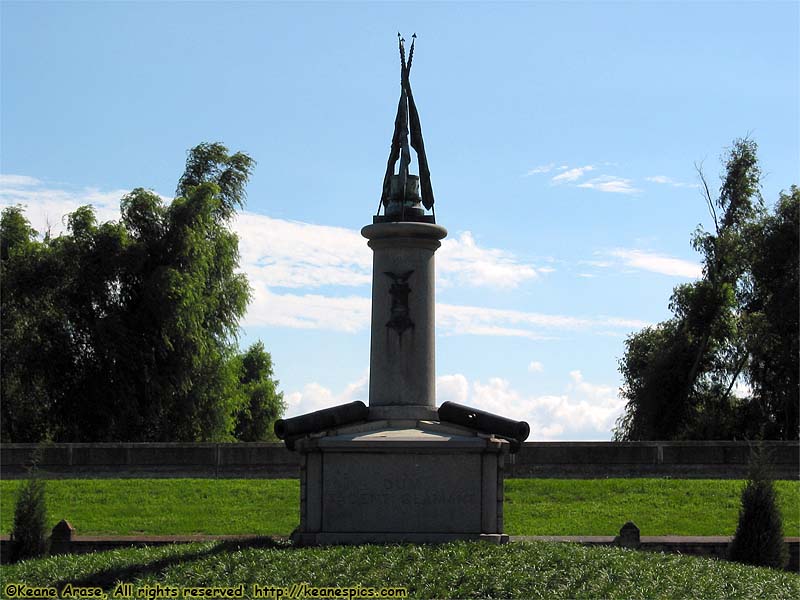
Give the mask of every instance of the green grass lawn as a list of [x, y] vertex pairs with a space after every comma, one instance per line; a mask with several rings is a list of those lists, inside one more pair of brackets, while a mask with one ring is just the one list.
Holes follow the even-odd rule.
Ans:
[[101, 587], [109, 593], [118, 581], [131, 583], [139, 589], [156, 584], [176, 586], [235, 586], [243, 583], [249, 596], [252, 584], [282, 586], [303, 583], [318, 587], [405, 587], [413, 598], [800, 598], [800, 575], [697, 557], [648, 553], [608, 547], [583, 547], [575, 544], [519, 543], [502, 546], [462, 542], [439, 545], [362, 546], [294, 549], [277, 544], [254, 544], [212, 543], [112, 551], [87, 555], [60, 556], [28, 561], [0, 569], [3, 586], [11, 582], [60, 588], [67, 584]]
[[[512, 535], [615, 535], [628, 519], [637, 524], [643, 535], [733, 535], [737, 524], [743, 481], [727, 480], [624, 479], [570, 480], [545, 479], [515, 479], [506, 481], [504, 514], [507, 532]], [[800, 481], [776, 481], [776, 487], [786, 536], [800, 536]]]
[[[79, 535], [190, 534], [194, 533], [223, 534], [288, 535], [299, 522], [299, 484], [296, 480], [156, 479], [51, 480], [47, 482], [47, 499], [51, 526], [64, 517], [75, 526]], [[505, 531], [512, 535], [615, 535], [624, 522], [632, 519], [645, 535], [732, 535], [737, 524], [740, 494], [743, 482], [725, 480], [624, 479], [590, 480], [516, 479], [506, 481], [505, 510]], [[777, 481], [776, 485], [787, 536], [800, 536], [800, 481]], [[0, 481], [0, 531], [7, 534], [12, 527], [14, 502], [21, 481]]]

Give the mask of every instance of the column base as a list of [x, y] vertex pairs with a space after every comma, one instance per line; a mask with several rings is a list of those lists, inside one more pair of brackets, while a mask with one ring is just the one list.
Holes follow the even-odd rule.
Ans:
[[369, 406], [369, 421], [389, 420], [438, 421], [438, 413], [436, 408], [423, 405], [388, 405], [384, 406]]
[[442, 533], [432, 532], [361, 532], [357, 533], [335, 532], [305, 533], [296, 532], [292, 536], [292, 542], [298, 546], [375, 544], [422, 543], [445, 543], [462, 540], [481, 541], [496, 544], [505, 544], [509, 542], [509, 536], [505, 534]]

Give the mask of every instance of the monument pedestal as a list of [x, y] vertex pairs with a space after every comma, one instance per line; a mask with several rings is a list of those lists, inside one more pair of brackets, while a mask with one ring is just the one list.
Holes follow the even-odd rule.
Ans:
[[311, 436], [297, 442], [296, 448], [301, 454], [301, 524], [292, 539], [301, 545], [404, 542], [415, 543], [444, 542], [463, 539], [478, 539], [498, 543], [507, 542], [508, 536], [503, 534], [503, 468], [509, 448], [509, 442], [458, 426], [436, 422], [412, 421], [372, 421], [359, 425], [347, 426], [320, 436]]
[[374, 253], [372, 295], [369, 408], [358, 401], [276, 423], [276, 433], [301, 454], [301, 522], [292, 539], [302, 545], [376, 543], [431, 543], [470, 539], [501, 543], [509, 541], [503, 530], [503, 474], [506, 457], [518, 440], [520, 424], [526, 437], [529, 426], [448, 402], [437, 411], [435, 400], [435, 340], [434, 255], [447, 233], [443, 226], [420, 222], [378, 222], [361, 229]]

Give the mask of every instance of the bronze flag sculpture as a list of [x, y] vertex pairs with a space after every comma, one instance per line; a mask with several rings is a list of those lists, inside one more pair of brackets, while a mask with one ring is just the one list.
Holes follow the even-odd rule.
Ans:
[[421, 202], [429, 210], [433, 209], [434, 199], [419, 117], [410, 84], [409, 77], [413, 59], [416, 34], [414, 34], [407, 61], [405, 53], [404, 38], [398, 33], [399, 48], [401, 61], [401, 94], [398, 107], [388, 163], [384, 180], [381, 200], [384, 207], [388, 207], [392, 194], [392, 181], [396, 162], [400, 158], [400, 165], [398, 174], [400, 190], [404, 199], [408, 190], [409, 166], [411, 159], [408, 140], [410, 131], [410, 146], [416, 151], [419, 167]]

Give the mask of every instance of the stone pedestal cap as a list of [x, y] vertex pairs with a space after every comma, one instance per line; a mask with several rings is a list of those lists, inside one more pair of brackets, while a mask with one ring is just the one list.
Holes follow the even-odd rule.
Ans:
[[393, 222], [372, 224], [362, 227], [361, 235], [369, 240], [369, 246], [373, 249], [381, 245], [384, 240], [391, 245], [405, 245], [420, 246], [432, 241], [434, 250], [440, 246], [439, 241], [447, 236], [447, 230], [442, 226], [430, 223], [408, 222]]

